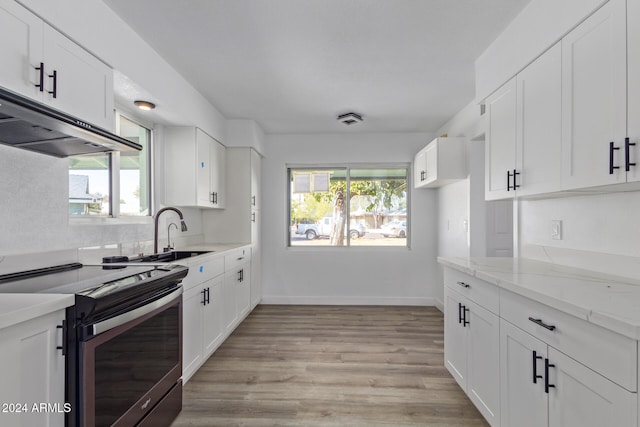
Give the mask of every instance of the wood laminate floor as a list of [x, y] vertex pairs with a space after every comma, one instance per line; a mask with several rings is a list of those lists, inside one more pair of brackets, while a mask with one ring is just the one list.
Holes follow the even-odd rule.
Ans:
[[185, 386], [183, 410], [171, 427], [194, 426], [482, 426], [488, 425], [445, 368], [443, 360], [443, 314], [434, 307], [344, 306], [315, 306], [259, 305], [191, 379]]

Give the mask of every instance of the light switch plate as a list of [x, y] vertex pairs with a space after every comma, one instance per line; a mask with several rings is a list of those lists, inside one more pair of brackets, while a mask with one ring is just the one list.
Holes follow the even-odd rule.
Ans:
[[562, 240], [562, 220], [552, 220], [551, 223], [551, 238], [554, 240]]

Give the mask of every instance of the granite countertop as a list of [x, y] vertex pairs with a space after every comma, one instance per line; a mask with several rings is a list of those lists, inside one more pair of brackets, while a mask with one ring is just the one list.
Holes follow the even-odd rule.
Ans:
[[634, 339], [640, 339], [640, 282], [635, 279], [612, 276], [600, 273], [522, 258], [467, 258], [439, 257], [438, 262], [447, 267], [452, 268], [493, 284], [500, 288], [513, 292], [621, 334]]
[[75, 299], [74, 295], [54, 294], [2, 294], [0, 297], [0, 329], [12, 326], [68, 307], [74, 305]]

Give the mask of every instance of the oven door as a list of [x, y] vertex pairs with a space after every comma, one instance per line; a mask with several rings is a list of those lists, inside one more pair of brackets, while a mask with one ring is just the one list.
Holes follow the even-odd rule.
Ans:
[[[157, 404], [169, 405], [168, 413], [175, 412], [173, 417], [165, 419], [168, 426], [181, 409], [182, 339], [182, 286], [167, 295], [141, 307], [90, 326], [93, 330], [94, 336], [88, 338], [80, 343], [79, 373], [81, 410], [80, 417], [82, 426], [132, 426], [138, 424], [150, 411], [158, 412]], [[166, 408], [159, 411], [166, 413]]]

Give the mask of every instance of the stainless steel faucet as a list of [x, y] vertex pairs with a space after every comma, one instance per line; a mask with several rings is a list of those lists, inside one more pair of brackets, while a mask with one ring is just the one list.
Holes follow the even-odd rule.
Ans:
[[182, 213], [179, 209], [172, 207], [166, 207], [159, 210], [156, 214], [154, 220], [154, 254], [158, 252], [158, 222], [160, 215], [164, 212], [168, 210], [172, 210], [178, 214], [181, 221], [181, 231], [184, 232], [188, 230], [186, 223], [184, 222], [184, 218]]
[[174, 245], [171, 244], [170, 232], [172, 225], [177, 231], [178, 227], [174, 222], [171, 222], [168, 227], [167, 230], [167, 247], [163, 248], [164, 252], [167, 252], [173, 249], [174, 249]]

